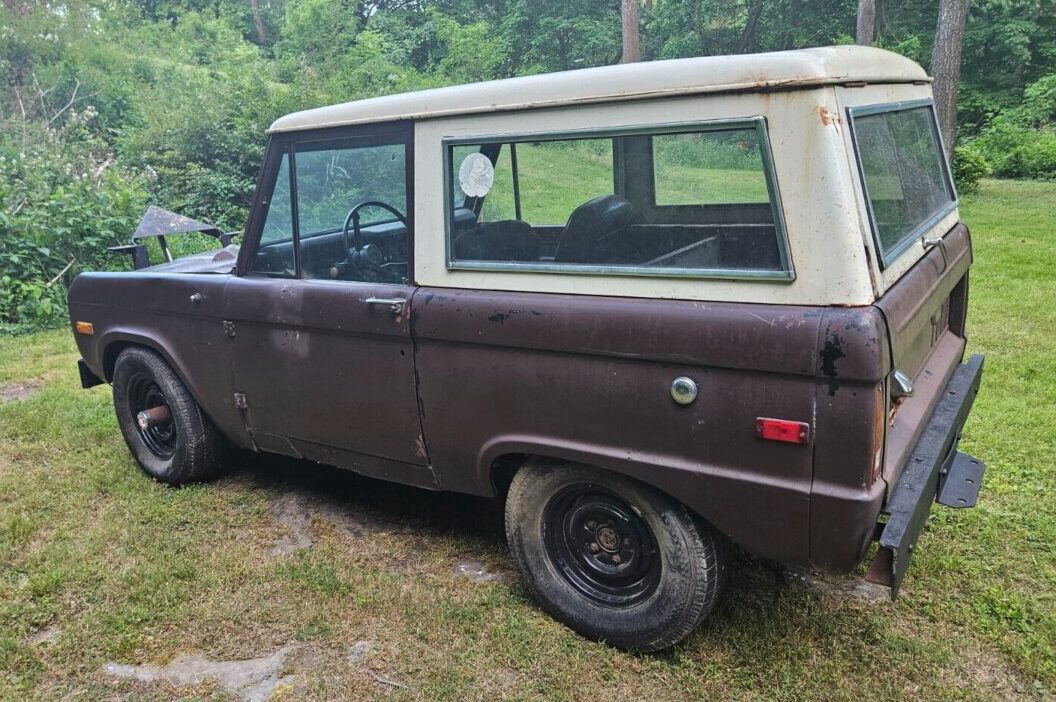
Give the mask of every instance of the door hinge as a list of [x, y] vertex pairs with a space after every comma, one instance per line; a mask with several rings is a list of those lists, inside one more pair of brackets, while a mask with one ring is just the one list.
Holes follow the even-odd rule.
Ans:
[[233, 321], [225, 320], [222, 323], [223, 330], [225, 334], [228, 338], [235, 338], [235, 326]]
[[248, 409], [248, 402], [245, 394], [241, 393], [234, 393], [233, 395], [235, 406], [238, 409], [243, 410]]

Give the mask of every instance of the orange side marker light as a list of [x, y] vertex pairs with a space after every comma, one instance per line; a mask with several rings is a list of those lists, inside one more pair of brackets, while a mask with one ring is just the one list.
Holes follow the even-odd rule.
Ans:
[[75, 329], [77, 333], [87, 335], [94, 335], [94, 328], [91, 322], [77, 321], [75, 324]]

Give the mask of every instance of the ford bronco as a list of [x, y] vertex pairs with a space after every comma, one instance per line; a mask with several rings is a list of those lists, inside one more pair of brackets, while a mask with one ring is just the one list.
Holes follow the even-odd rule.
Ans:
[[[274, 122], [241, 245], [205, 224], [153, 209], [128, 247], [136, 270], [81, 274], [70, 287], [69, 306], [84, 387], [110, 382], [118, 423], [134, 458], [149, 476], [175, 486], [215, 475], [227, 446], [298, 457], [421, 488], [505, 497], [508, 543], [527, 589], [547, 611], [580, 633], [630, 650], [653, 651], [679, 642], [711, 611], [722, 589], [731, 544], [758, 557], [825, 571], [848, 572], [873, 553], [867, 578], [897, 592], [931, 506], [971, 507], [977, 498], [984, 465], [956, 448], [981, 377], [982, 357], [963, 358], [970, 247], [937, 125], [928, 76], [909, 59], [870, 47], [832, 47], [779, 53], [661, 61], [525, 77], [365, 100], [288, 115]], [[223, 248], [174, 260], [164, 236], [191, 229], [215, 234]], [[153, 235], [168, 260], [151, 266], [144, 242]]]

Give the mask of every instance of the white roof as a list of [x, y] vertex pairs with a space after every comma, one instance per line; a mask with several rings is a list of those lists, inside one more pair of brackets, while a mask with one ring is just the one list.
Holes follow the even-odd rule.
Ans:
[[756, 54], [714, 56], [624, 64], [521, 77], [372, 98], [293, 113], [273, 122], [270, 133], [402, 119], [423, 119], [455, 115], [701, 93], [763, 91], [856, 82], [883, 83], [930, 81], [920, 65], [898, 54], [877, 48], [849, 45]]

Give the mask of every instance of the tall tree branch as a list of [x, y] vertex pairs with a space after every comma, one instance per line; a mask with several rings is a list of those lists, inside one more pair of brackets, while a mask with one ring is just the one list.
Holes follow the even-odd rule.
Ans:
[[746, 53], [753, 42], [756, 29], [764, 4], [764, 0], [750, 0], [748, 8], [748, 15], [745, 27], [741, 35], [736, 48], [736, 53]]

